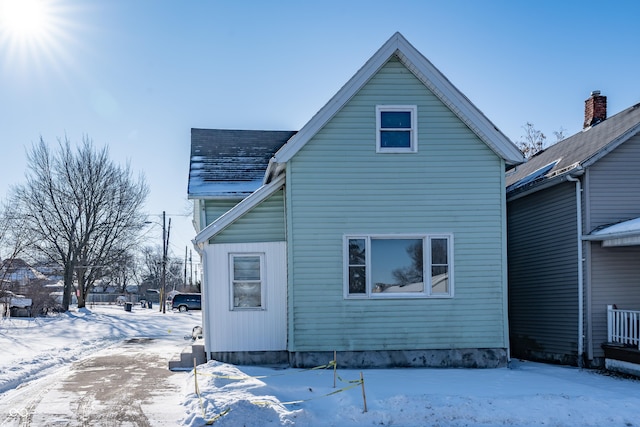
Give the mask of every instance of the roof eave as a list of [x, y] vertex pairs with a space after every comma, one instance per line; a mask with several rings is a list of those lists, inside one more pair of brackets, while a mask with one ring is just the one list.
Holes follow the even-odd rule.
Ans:
[[252, 194], [252, 192], [239, 192], [237, 193], [224, 193], [216, 194], [212, 193], [188, 194], [187, 200], [223, 200], [238, 199], [242, 199]]
[[507, 202], [510, 202], [537, 192], [554, 186], [569, 180], [569, 176], [575, 178], [584, 175], [584, 169], [579, 165], [574, 168], [562, 174], [554, 176], [554, 177], [542, 180], [535, 184], [527, 187], [518, 189], [506, 194]]
[[617, 239], [621, 239], [640, 236], [640, 230], [634, 230], [630, 231], [615, 233], [596, 235], [589, 235], [583, 236], [582, 240], [591, 241], [601, 241]]
[[425, 57], [406, 40], [400, 33], [396, 32], [320, 110], [312, 119], [279, 150], [274, 154], [274, 163], [285, 163], [289, 160], [358, 92], [395, 53], [407, 68], [412, 72], [446, 105], [490, 148], [509, 165], [515, 165], [525, 162], [522, 152], [479, 110]]
[[404, 38], [399, 42], [403, 44], [404, 49], [400, 49], [399, 57], [408, 69], [427, 87], [462, 121], [485, 143], [499, 156], [504, 159], [507, 165], [515, 165], [523, 163], [525, 159], [523, 153], [460, 91], [422, 54]]

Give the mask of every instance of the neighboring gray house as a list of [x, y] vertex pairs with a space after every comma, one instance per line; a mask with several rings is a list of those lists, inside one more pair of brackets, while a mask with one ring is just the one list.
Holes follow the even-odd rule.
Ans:
[[585, 366], [605, 366], [603, 343], [625, 347], [631, 360], [618, 360], [623, 365], [631, 361], [638, 348], [640, 309], [640, 140], [640, 103], [607, 119], [606, 97], [595, 91], [585, 102], [584, 130], [534, 155], [527, 163], [520, 165], [507, 173], [507, 186], [510, 333], [513, 357]]
[[233, 363], [287, 362], [294, 366], [313, 366], [330, 361], [337, 350], [339, 366], [443, 366], [492, 367], [505, 365], [508, 354], [505, 170], [524, 161], [521, 151], [400, 34], [396, 32], [299, 132], [211, 130], [193, 129], [188, 197], [194, 201], [197, 235], [193, 241], [203, 258], [203, 321], [206, 357]]

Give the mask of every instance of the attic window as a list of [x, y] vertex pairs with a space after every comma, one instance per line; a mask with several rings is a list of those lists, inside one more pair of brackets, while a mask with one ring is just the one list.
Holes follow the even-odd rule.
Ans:
[[398, 153], [417, 152], [417, 106], [413, 105], [409, 106], [403, 105], [378, 105], [376, 108], [376, 152], [381, 153]]

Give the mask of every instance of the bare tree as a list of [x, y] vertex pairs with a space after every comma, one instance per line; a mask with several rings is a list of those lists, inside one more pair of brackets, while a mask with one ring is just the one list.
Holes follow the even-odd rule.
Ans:
[[[525, 133], [517, 144], [519, 149], [524, 153], [525, 158], [529, 158], [542, 151], [547, 147], [546, 140], [547, 138], [545, 134], [535, 128], [534, 124], [527, 122], [522, 128], [524, 129]], [[561, 127], [558, 131], [553, 132], [556, 139], [555, 144], [565, 138], [566, 129]]]
[[140, 271], [136, 251], [132, 250], [127, 250], [122, 254], [122, 258], [120, 262], [112, 263], [105, 271], [105, 275], [102, 279], [103, 284], [113, 286], [118, 289], [118, 293], [124, 293], [129, 285], [138, 283], [140, 280]]
[[160, 286], [162, 271], [161, 262], [162, 264], [162, 246], [146, 246], [142, 248], [141, 253], [142, 282], [146, 291], [147, 288], [159, 288]]
[[[0, 212], [0, 260], [5, 265], [9, 265], [16, 259], [22, 255], [29, 241], [24, 224], [25, 218], [15, 208], [15, 200], [10, 200], [2, 205]], [[8, 314], [11, 293], [8, 292], [12, 282], [6, 279], [10, 270], [7, 268], [0, 268], [0, 302], [3, 302], [5, 311], [0, 313], [0, 317]]]
[[84, 307], [86, 298], [94, 283], [105, 274], [109, 266], [121, 262], [127, 251], [135, 245], [137, 236], [144, 225], [146, 217], [141, 208], [148, 194], [148, 188], [142, 175], [134, 181], [129, 166], [122, 167], [110, 160], [107, 147], [96, 149], [87, 137], [74, 149], [68, 140], [58, 140], [57, 151], [52, 152], [42, 139], [28, 153], [28, 166], [26, 183], [13, 189], [19, 212], [25, 219], [25, 224], [33, 243], [32, 249], [63, 269], [64, 286], [63, 309], [68, 310], [74, 285], [73, 278], [77, 278], [78, 307]]
[[421, 240], [409, 246], [406, 250], [412, 261], [411, 266], [400, 268], [393, 270], [392, 274], [397, 283], [401, 286], [404, 286], [412, 283], [423, 282], [423, 244]]
[[520, 141], [518, 142], [518, 146], [527, 159], [531, 157], [544, 149], [546, 137], [542, 132], [536, 129], [532, 123], [528, 122], [522, 127], [526, 133], [522, 136]]
[[[147, 246], [142, 248], [141, 252], [142, 258], [142, 286], [143, 290], [154, 288], [160, 288], [162, 283], [162, 270], [163, 254], [161, 246]], [[166, 284], [167, 290], [184, 290], [184, 283], [182, 271], [184, 267], [183, 260], [176, 257], [167, 257], [165, 270], [166, 278]]]
[[566, 132], [567, 130], [562, 127], [561, 126], [558, 130], [553, 132], [556, 139], [555, 143], [556, 143], [566, 138]]

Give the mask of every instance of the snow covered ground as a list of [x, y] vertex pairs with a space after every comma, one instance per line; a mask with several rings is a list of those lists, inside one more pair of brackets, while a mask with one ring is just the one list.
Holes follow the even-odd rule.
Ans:
[[65, 365], [81, 359], [111, 345], [131, 337], [166, 337], [174, 334], [183, 345], [188, 344], [183, 339], [185, 335], [189, 335], [193, 326], [201, 324], [201, 312], [191, 312], [187, 314], [168, 312], [164, 314], [155, 309], [143, 309], [137, 304], [131, 312], [126, 312], [122, 306], [112, 305], [76, 310], [43, 318], [0, 318], [0, 347], [2, 356], [0, 360], [0, 393], [16, 387], [22, 383], [41, 377]]
[[[254, 427], [270, 425], [294, 426], [524, 426], [640, 426], [640, 381], [603, 375], [597, 372], [514, 360], [509, 368], [480, 370], [443, 369], [337, 370], [338, 378], [334, 389], [334, 369], [308, 370], [237, 366], [211, 361], [194, 372], [183, 373], [183, 388], [176, 388], [179, 413], [173, 414], [185, 426], [196, 427], [214, 419], [213, 425]], [[199, 312], [161, 314], [156, 310], [136, 308], [130, 313], [115, 305], [91, 308], [42, 319], [0, 319], [0, 403], [8, 394], [56, 374], [64, 367], [132, 337], [175, 337], [178, 343], [202, 317]], [[362, 371], [367, 408], [365, 413], [362, 385], [358, 382]], [[200, 393], [196, 393], [196, 379]]]

